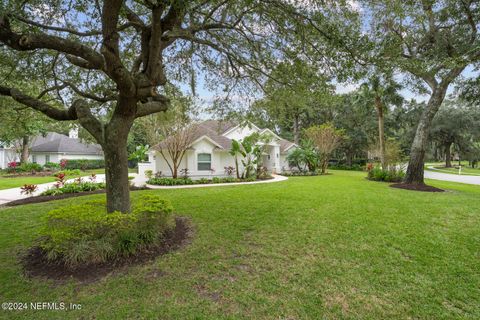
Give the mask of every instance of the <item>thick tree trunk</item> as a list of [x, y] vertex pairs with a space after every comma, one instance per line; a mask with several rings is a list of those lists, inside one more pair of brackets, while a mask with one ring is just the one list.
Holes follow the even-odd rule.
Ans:
[[175, 162], [173, 165], [172, 178], [177, 178], [178, 176], [178, 166]]
[[421, 116], [411, 148], [410, 158], [404, 182], [408, 184], [424, 184], [424, 158], [431, 124], [433, 119], [444, 99], [447, 87], [445, 86], [441, 88], [437, 88], [433, 91], [426, 107]]
[[22, 140], [21, 153], [20, 162], [23, 163], [27, 163], [29, 158], [29, 144], [30, 140], [29, 136], [24, 136]]
[[127, 160], [128, 162], [128, 155], [126, 145], [127, 145], [126, 141], [119, 141], [117, 140], [112, 143], [106, 143], [103, 148], [104, 152], [105, 160], [106, 188], [107, 202], [107, 211], [110, 212], [118, 211], [126, 213], [130, 211], [130, 197], [129, 192], [128, 169]]
[[104, 153], [105, 159], [106, 187], [107, 207], [107, 212], [112, 212], [117, 211], [125, 213], [130, 212], [130, 196], [128, 174], [128, 160], [127, 141], [129, 132], [134, 120], [134, 114], [114, 115], [109, 124], [105, 126], [104, 133], [104, 142], [102, 145]]
[[385, 143], [384, 122], [384, 112], [383, 107], [380, 96], [376, 96], [375, 99], [375, 105], [377, 113], [378, 119], [379, 148], [380, 152], [380, 156], [381, 166], [383, 170], [387, 169], [386, 159], [385, 158], [386, 150]]
[[450, 142], [445, 145], [445, 167], [449, 168], [452, 167], [451, 160], [451, 147], [452, 143]]

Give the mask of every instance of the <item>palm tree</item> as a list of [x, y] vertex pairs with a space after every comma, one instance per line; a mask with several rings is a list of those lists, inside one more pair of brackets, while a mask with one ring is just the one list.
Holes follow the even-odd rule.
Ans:
[[380, 75], [375, 75], [367, 79], [369, 80], [361, 85], [358, 98], [360, 103], [362, 103], [369, 107], [373, 104], [377, 112], [378, 128], [378, 138], [380, 153], [380, 158], [382, 169], [387, 169], [387, 165], [385, 156], [386, 152], [385, 141], [385, 136], [384, 113], [390, 104], [398, 106], [402, 104], [403, 98], [398, 92], [402, 87], [392, 79], [391, 75], [378, 76]]

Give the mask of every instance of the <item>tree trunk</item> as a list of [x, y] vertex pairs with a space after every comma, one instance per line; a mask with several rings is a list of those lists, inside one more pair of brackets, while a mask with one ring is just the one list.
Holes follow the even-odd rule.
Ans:
[[450, 142], [445, 145], [445, 167], [449, 168], [452, 167], [451, 160], [451, 147], [452, 143]]
[[298, 145], [299, 143], [300, 138], [299, 117], [298, 115], [295, 115], [293, 121], [293, 133], [294, 143]]
[[428, 103], [421, 116], [411, 148], [410, 158], [404, 182], [408, 184], [424, 184], [424, 158], [431, 124], [433, 119], [444, 99], [446, 92], [447, 86], [442, 86], [444, 87], [434, 89]]
[[375, 99], [375, 105], [377, 113], [378, 119], [379, 148], [380, 152], [380, 156], [381, 166], [383, 170], [387, 169], [386, 159], [385, 158], [386, 150], [385, 143], [384, 122], [384, 112], [383, 107], [380, 96], [376, 96]]
[[351, 167], [353, 162], [353, 154], [349, 149], [346, 153], [346, 165], [349, 167]]
[[20, 161], [22, 163], [27, 163], [29, 158], [29, 143], [30, 139], [29, 136], [24, 136], [22, 140], [21, 156]]
[[235, 154], [235, 166], [237, 179], [240, 179], [239, 169], [238, 160], [237, 156]]
[[177, 178], [178, 176], [178, 166], [174, 161], [173, 165], [172, 178]]
[[102, 146], [104, 151], [105, 161], [106, 186], [107, 208], [107, 212], [112, 212], [117, 211], [125, 213], [130, 212], [130, 196], [128, 174], [128, 163], [127, 140], [131, 125], [133, 122], [133, 117], [130, 123], [129, 119], [123, 119], [120, 121], [111, 121], [105, 128], [105, 141]]

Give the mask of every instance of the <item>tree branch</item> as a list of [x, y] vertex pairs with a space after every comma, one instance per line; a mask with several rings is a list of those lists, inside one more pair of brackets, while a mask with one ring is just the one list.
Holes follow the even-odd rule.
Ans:
[[166, 111], [170, 105], [170, 101], [167, 97], [163, 96], [156, 96], [154, 100], [141, 104], [137, 104], [137, 111], [135, 117], [137, 118], [164, 111]]
[[21, 51], [29, 51], [37, 49], [49, 49], [53, 50], [81, 58], [87, 61], [97, 69], [102, 69], [104, 64], [104, 59], [99, 53], [89, 47], [84, 45], [79, 42], [43, 33], [27, 34], [19, 34], [12, 31], [8, 18], [4, 14], [0, 18], [0, 41], [13, 49]]
[[12, 98], [16, 101], [20, 103], [38, 111], [55, 120], [62, 121], [74, 120], [78, 119], [75, 109], [75, 101], [69, 109], [63, 109], [56, 108], [38, 99], [25, 94], [18, 90], [18, 89], [0, 86], [0, 95], [13, 97]]

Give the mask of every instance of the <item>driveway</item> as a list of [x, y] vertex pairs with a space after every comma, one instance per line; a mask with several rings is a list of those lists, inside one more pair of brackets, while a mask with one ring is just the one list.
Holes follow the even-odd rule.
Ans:
[[462, 175], [443, 173], [441, 172], [437, 172], [429, 170], [425, 170], [424, 177], [430, 179], [455, 182], [463, 183], [467, 184], [480, 185], [480, 176], [476, 176]]

